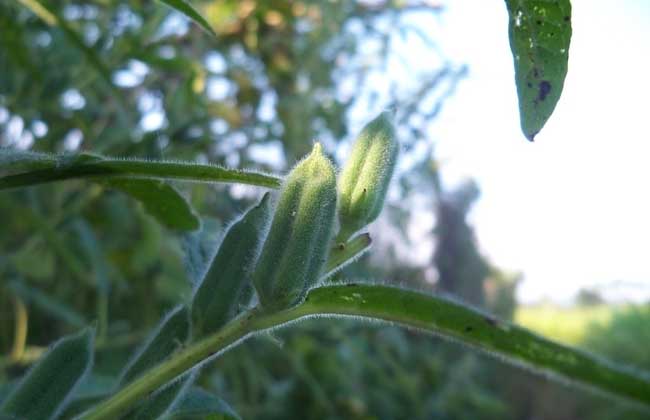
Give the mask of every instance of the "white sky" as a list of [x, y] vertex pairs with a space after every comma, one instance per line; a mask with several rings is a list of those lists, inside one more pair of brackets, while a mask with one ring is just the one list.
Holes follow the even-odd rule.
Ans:
[[[461, 82], [457, 92], [447, 103], [432, 132], [445, 183], [452, 186], [467, 176], [475, 179], [481, 184], [482, 196], [472, 215], [482, 249], [499, 267], [523, 272], [526, 277], [519, 290], [521, 300], [530, 301], [546, 297], [566, 302], [580, 287], [622, 281], [645, 285], [645, 299], [650, 295], [650, 185], [650, 136], [648, 131], [650, 88], [650, 0], [573, 0], [573, 37], [570, 51], [569, 70], [562, 97], [553, 116], [533, 143], [527, 142], [520, 130], [512, 60], [507, 37], [507, 14], [503, 0], [454, 0], [449, 2], [435, 35], [451, 59], [469, 64], [469, 77]], [[626, 299], [640, 299], [639, 289], [624, 291]]]

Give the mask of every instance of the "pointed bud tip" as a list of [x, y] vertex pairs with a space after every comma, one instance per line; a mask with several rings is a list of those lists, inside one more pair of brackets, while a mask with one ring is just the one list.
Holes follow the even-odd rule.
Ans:
[[323, 153], [322, 146], [320, 142], [315, 142], [312, 150], [312, 154], [317, 155], [322, 155]]

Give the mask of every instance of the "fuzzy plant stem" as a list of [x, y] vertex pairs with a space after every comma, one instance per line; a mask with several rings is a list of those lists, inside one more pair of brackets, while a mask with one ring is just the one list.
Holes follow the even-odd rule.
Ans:
[[114, 419], [125, 413], [136, 403], [160, 387], [194, 366], [207, 360], [255, 333], [279, 327], [296, 320], [317, 316], [350, 317], [379, 320], [427, 331], [468, 345], [513, 364], [527, 367], [535, 371], [566, 379], [570, 382], [636, 403], [650, 409], [650, 376], [643, 372], [630, 370], [613, 364], [588, 353], [556, 343], [538, 336], [523, 328], [497, 320], [481, 312], [450, 300], [394, 287], [365, 284], [346, 284], [312, 289], [303, 303], [287, 310], [269, 313], [254, 309], [237, 318], [213, 335], [190, 346], [128, 385], [112, 397], [89, 411], [82, 418], [87, 420]]

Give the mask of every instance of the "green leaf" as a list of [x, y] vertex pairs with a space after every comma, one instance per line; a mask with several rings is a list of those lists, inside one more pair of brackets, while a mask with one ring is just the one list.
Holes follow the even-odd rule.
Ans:
[[85, 219], [76, 219], [72, 224], [73, 228], [78, 236], [80, 248], [86, 254], [85, 256], [90, 263], [94, 276], [96, 288], [99, 294], [108, 295], [110, 288], [110, 282], [108, 276], [108, 262], [105, 256], [100, 242]]
[[208, 269], [192, 297], [191, 309], [193, 337], [197, 338], [202, 335], [216, 331], [237, 314], [239, 310], [240, 302], [246, 290], [251, 284], [251, 277], [258, 259], [270, 219], [272, 211], [272, 203], [269, 193], [265, 193], [259, 203], [248, 210], [228, 228], [216, 254], [211, 261]]
[[135, 356], [127, 366], [121, 376], [120, 384], [126, 384], [161, 362], [167, 358], [184, 344], [188, 340], [190, 332], [190, 326], [189, 311], [187, 307], [183, 306], [179, 306], [169, 314], [163, 318], [158, 327], [154, 330]]
[[228, 403], [216, 396], [198, 387], [193, 387], [187, 392], [183, 398], [169, 414], [169, 420], [191, 420], [195, 419], [226, 420], [241, 420], [241, 417], [232, 409]]
[[[29, 186], [70, 179], [88, 179], [96, 181], [105, 181], [109, 178], [114, 179], [141, 179], [180, 180], [194, 182], [216, 182], [239, 183], [260, 186], [270, 188], [279, 188], [282, 180], [278, 177], [257, 172], [226, 168], [208, 164], [198, 164], [194, 162], [164, 161], [131, 159], [121, 159], [84, 153], [77, 155], [43, 155], [40, 169], [0, 177], [0, 190], [4, 190]], [[18, 166], [22, 164], [31, 165], [35, 161], [31, 155], [12, 157], [13, 165]]]
[[325, 274], [321, 277], [321, 281], [330, 277], [334, 274], [353, 262], [359, 259], [365, 252], [369, 250], [372, 242], [369, 233], [364, 233], [354, 237], [349, 241], [344, 244], [336, 244], [335, 246], [330, 252], [324, 271]]
[[571, 22], [571, 4], [569, 0], [506, 0], [509, 17], [509, 39], [514, 60], [516, 85], [518, 94], [521, 126], [526, 137], [532, 141], [551, 116], [561, 95], [568, 68], [568, 56], [572, 31]]
[[650, 374], [639, 370], [627, 369], [585, 352], [548, 340], [520, 327], [499, 320], [464, 305], [445, 299], [395, 287], [367, 284], [346, 284], [348, 285], [323, 287], [312, 290], [303, 304], [293, 310], [296, 314], [284, 313], [277, 324], [302, 316], [317, 314], [341, 315], [383, 320], [421, 329], [465, 344], [511, 363], [566, 379], [571, 382], [650, 406]]
[[462, 304], [446, 299], [396, 287], [352, 283], [311, 289], [302, 303], [289, 309], [276, 312], [269, 312], [256, 308], [235, 319], [218, 332], [192, 344], [181, 352], [148, 371], [147, 375], [129, 384], [108, 400], [97, 405], [82, 418], [89, 420], [113, 419], [128, 411], [133, 405], [159, 387], [255, 333], [261, 333], [283, 326], [294, 325], [296, 320], [324, 316], [377, 320], [427, 331], [467, 345], [507, 362], [564, 379], [572, 383], [632, 401], [650, 408], [650, 373], [618, 366], [591, 354], [559, 344], [538, 336], [523, 328], [501, 321]]
[[126, 179], [113, 179], [102, 182], [104, 185], [121, 191], [127, 194], [141, 202], [148, 213], [154, 217], [162, 224], [172, 229], [185, 230], [197, 230], [200, 226], [200, 220], [194, 212], [192, 208], [185, 198], [173, 187], [165, 182], [154, 180]]
[[90, 370], [93, 359], [93, 349], [94, 331], [88, 328], [75, 335], [66, 337], [56, 343], [48, 353], [33, 367], [18, 386], [4, 402], [0, 409], [0, 413], [28, 420], [39, 420], [55, 418], [60, 411], [64, 408], [75, 388]]
[[210, 25], [198, 12], [188, 1], [184, 0], [158, 0], [186, 16], [197, 24], [207, 32], [216, 38], [217, 36], [216, 34]]

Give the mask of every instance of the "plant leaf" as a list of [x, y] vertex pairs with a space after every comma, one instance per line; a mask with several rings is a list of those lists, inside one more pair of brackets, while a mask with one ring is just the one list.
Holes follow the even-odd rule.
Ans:
[[[650, 374], [622, 367], [582, 351], [548, 340], [520, 327], [496, 319], [464, 305], [445, 299], [395, 287], [367, 284], [347, 284], [340, 286], [330, 286], [312, 289], [304, 303], [292, 311], [303, 315], [316, 314], [345, 315], [383, 320], [421, 329], [458, 341], [514, 364], [562, 377], [571, 382], [650, 406]], [[297, 315], [286, 313], [286, 319], [295, 319]]]
[[152, 180], [130, 179], [112, 179], [102, 182], [105, 186], [119, 190], [127, 194], [141, 202], [148, 213], [154, 217], [162, 224], [172, 229], [185, 230], [197, 230], [200, 226], [200, 220], [184, 197], [172, 186], [162, 181]]
[[220, 398], [198, 387], [192, 387], [183, 398], [169, 414], [169, 420], [189, 420], [196, 419], [233, 420], [241, 420], [241, 417], [231, 408], [229, 404]]
[[179, 306], [166, 316], [162, 320], [159, 325], [151, 334], [135, 356], [127, 366], [121, 376], [120, 383], [122, 385], [128, 383], [148, 370], [167, 358], [184, 343], [189, 339], [190, 329], [189, 309], [185, 306]]
[[17, 418], [31, 420], [55, 418], [60, 411], [64, 408], [75, 388], [90, 370], [93, 359], [93, 351], [94, 331], [89, 327], [77, 334], [65, 337], [55, 344], [47, 354], [33, 367], [14, 391], [3, 403], [0, 412]]
[[524, 134], [531, 142], [543, 127], [552, 114], [561, 95], [568, 68], [568, 56], [572, 31], [571, 22], [571, 0], [506, 0], [509, 17], [509, 39], [514, 60], [516, 85], [518, 95], [521, 125]]
[[172, 8], [181, 13], [197, 24], [207, 32], [216, 38], [217, 36], [216, 34], [210, 25], [198, 12], [188, 1], [184, 0], [158, 0]]
[[183, 250], [184, 260], [184, 265], [190, 281], [193, 286], [200, 283], [208, 268], [210, 262], [214, 256], [219, 242], [220, 235], [222, 232], [222, 225], [215, 219], [206, 218], [204, 219], [200, 230], [185, 234], [182, 239], [181, 245]]
[[[41, 169], [14, 174], [0, 177], [0, 190], [4, 190], [70, 179], [88, 179], [96, 181], [104, 181], [108, 178], [179, 180], [195, 182], [216, 182], [239, 183], [260, 186], [270, 188], [278, 188], [281, 184], [281, 178], [257, 172], [226, 168], [214, 165], [191, 162], [165, 161], [130, 159], [119, 159], [87, 153], [75, 155], [38, 155], [43, 158], [40, 162]], [[34, 157], [30, 155], [18, 156], [13, 155], [11, 164], [18, 167], [22, 164], [34, 165]]]

